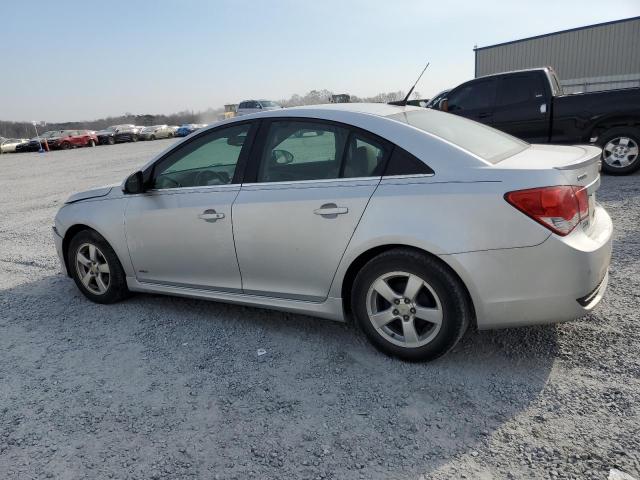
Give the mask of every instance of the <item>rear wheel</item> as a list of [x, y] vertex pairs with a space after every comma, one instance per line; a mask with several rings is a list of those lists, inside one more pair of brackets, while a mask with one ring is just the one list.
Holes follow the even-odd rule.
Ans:
[[131, 140], [133, 142], [137, 142], [138, 140], [138, 135], [132, 135]]
[[108, 145], [114, 145], [115, 143], [115, 138], [113, 136], [109, 136], [107, 141]]
[[153, 134], [148, 138], [151, 140], [155, 140], [156, 138], [157, 137]]
[[68, 142], [63, 142], [60, 147], [63, 150], [67, 150], [71, 148], [71, 144]]
[[472, 310], [464, 288], [452, 272], [437, 260], [409, 249], [396, 249], [384, 253], [372, 259], [358, 273], [354, 282], [351, 299], [353, 312], [359, 325], [372, 343], [383, 352], [411, 361], [422, 361], [435, 359], [452, 349], [465, 332], [471, 320]]
[[629, 127], [618, 127], [607, 131], [600, 137], [599, 145], [603, 148], [602, 157], [602, 167], [605, 172], [615, 175], [624, 175], [632, 173], [640, 168], [640, 130]]

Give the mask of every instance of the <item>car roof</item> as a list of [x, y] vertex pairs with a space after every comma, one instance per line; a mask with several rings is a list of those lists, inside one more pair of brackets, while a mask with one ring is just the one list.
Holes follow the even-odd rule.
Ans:
[[[338, 111], [369, 114], [384, 117], [412, 110], [424, 110], [424, 108], [412, 106], [403, 106], [391, 105], [384, 103], [333, 103], [329, 104], [325, 104], [293, 107], [279, 111], [270, 115], [285, 115], [288, 110], [296, 112], [308, 112], [319, 113], [323, 112], [332, 113]], [[266, 111], [263, 115], [269, 114]]]

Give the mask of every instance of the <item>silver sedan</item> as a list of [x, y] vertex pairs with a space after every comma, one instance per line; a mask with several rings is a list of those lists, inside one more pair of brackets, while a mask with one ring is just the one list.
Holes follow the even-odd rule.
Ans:
[[469, 325], [484, 329], [564, 321], [583, 316], [598, 304], [606, 289], [611, 250], [612, 221], [597, 201], [600, 150], [590, 146], [533, 146], [491, 128], [454, 115], [426, 109], [375, 104], [338, 104], [272, 111], [232, 119], [198, 131], [164, 151], [117, 186], [104, 187], [71, 196], [55, 217], [54, 238], [62, 266], [86, 297], [98, 303], [112, 303], [126, 298], [131, 292], [151, 292], [265, 307], [337, 320], [354, 319], [375, 346], [385, 352], [410, 360], [430, 360], [452, 349]]

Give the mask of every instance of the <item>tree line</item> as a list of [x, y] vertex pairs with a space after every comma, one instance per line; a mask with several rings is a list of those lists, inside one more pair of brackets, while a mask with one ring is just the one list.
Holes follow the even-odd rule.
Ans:
[[[143, 126], [163, 124], [172, 125], [180, 125], [188, 123], [212, 123], [218, 120], [224, 109], [220, 108], [215, 109], [210, 108], [204, 111], [195, 112], [191, 111], [183, 111], [167, 115], [161, 114], [147, 114], [137, 115], [130, 113], [114, 117], [108, 117], [90, 121], [75, 121], [51, 123], [40, 123], [36, 125], [39, 133], [51, 130], [72, 130], [77, 129], [100, 130], [112, 125], [131, 124]], [[304, 95], [295, 94], [287, 99], [282, 99], [278, 102], [285, 107], [322, 104], [329, 103], [334, 92], [322, 88], [322, 90], [312, 90]], [[34, 126], [29, 122], [0, 121], [0, 137], [11, 138], [30, 138], [35, 136]], [[351, 102], [365, 102], [384, 103], [403, 99], [405, 94], [402, 90], [396, 92], [380, 93], [370, 97], [359, 97], [355, 95], [350, 95]], [[419, 98], [419, 94], [415, 91], [413, 97]]]

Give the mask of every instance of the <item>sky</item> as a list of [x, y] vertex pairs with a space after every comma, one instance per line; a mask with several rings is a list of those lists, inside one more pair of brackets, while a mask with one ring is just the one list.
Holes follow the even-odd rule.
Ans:
[[30, 0], [26, 2], [7, 2], [0, 7], [0, 120], [35, 121], [79, 121], [131, 113], [167, 114], [185, 110], [200, 111], [251, 98], [283, 99], [318, 88], [364, 96], [409, 89], [428, 60], [431, 65], [416, 88], [423, 98], [474, 77], [474, 48], [555, 31], [640, 15], [640, 0], [450, 0], [437, 2], [424, 0], [179, 0], [97, 1], [87, 0]]

